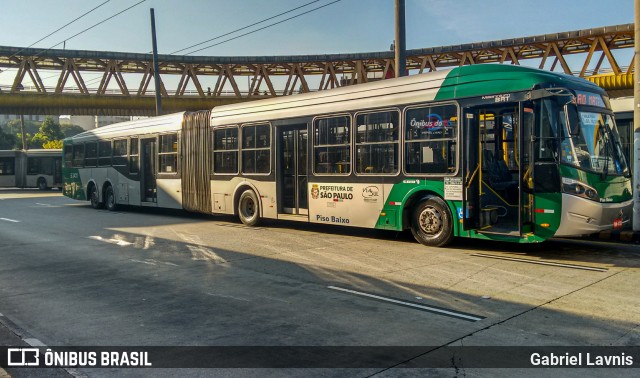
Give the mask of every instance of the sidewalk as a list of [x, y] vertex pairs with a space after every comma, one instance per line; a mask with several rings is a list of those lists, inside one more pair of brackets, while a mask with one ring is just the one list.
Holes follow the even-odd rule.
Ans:
[[[21, 367], [0, 367], [0, 378], [72, 378], [73, 376], [67, 371], [62, 368], [43, 368]], [[24, 337], [29, 337], [26, 333], [5, 317], [0, 314], [0, 346], [7, 347], [32, 347], [23, 340]]]

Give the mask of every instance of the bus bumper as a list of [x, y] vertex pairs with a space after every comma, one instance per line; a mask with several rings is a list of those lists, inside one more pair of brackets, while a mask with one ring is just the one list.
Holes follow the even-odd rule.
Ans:
[[562, 213], [560, 226], [554, 235], [559, 237], [566, 236], [577, 236], [595, 233], [602, 231], [610, 230], [614, 228], [614, 220], [618, 219], [622, 219], [622, 228], [629, 225], [632, 219], [633, 199], [620, 203], [601, 203], [562, 193]]

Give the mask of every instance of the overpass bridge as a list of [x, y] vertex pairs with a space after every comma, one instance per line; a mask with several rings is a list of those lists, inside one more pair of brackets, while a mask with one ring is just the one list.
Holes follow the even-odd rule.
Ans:
[[[0, 80], [13, 75], [13, 84], [0, 86], [0, 113], [9, 114], [138, 115], [153, 115], [155, 111], [152, 55], [120, 52], [24, 48], [0, 46]], [[159, 55], [159, 70], [164, 111], [201, 110], [224, 104], [311, 91], [316, 91], [393, 77], [395, 61], [393, 51], [365, 53], [293, 56], [227, 57]], [[607, 89], [612, 97], [631, 96], [633, 89], [634, 24], [626, 24], [582, 30], [476, 43], [407, 50], [407, 68], [410, 74], [435, 71], [454, 66], [491, 63], [526, 65], [586, 78]]]

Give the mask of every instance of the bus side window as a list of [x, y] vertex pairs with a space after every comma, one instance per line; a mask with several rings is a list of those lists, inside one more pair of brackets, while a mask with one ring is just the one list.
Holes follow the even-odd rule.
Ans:
[[73, 167], [80, 168], [84, 167], [85, 148], [85, 144], [75, 144], [73, 150]]
[[27, 160], [27, 174], [34, 175], [40, 173], [40, 168], [41, 158], [33, 157], [28, 157]]
[[132, 137], [129, 142], [129, 172], [136, 175], [139, 171], [139, 166], [138, 137]]
[[111, 166], [111, 156], [112, 150], [111, 145], [111, 141], [100, 141], [98, 145], [98, 152], [99, 154], [98, 165], [102, 167], [107, 166]]
[[97, 142], [89, 142], [85, 144], [85, 166], [90, 167], [96, 167], [97, 165], [97, 159], [98, 149]]
[[14, 175], [15, 173], [15, 158], [11, 157], [0, 157], [0, 175]]
[[356, 118], [356, 172], [359, 174], [393, 174], [398, 172], [399, 150], [399, 115], [397, 111], [382, 112], [363, 114], [358, 114]]
[[65, 167], [72, 167], [73, 157], [73, 146], [71, 145], [68, 145], [64, 146], [64, 163]]
[[159, 173], [166, 173], [173, 174], [177, 173], [177, 159], [178, 151], [177, 134], [165, 134], [160, 136], [160, 148], [158, 153], [160, 166]]
[[351, 118], [348, 116], [336, 116], [336, 117], [316, 119], [313, 125], [314, 173], [325, 174], [335, 174], [348, 175], [351, 171]]
[[127, 162], [127, 139], [118, 139], [113, 141], [113, 166], [126, 166]]
[[455, 171], [457, 163], [456, 156], [450, 156], [451, 153], [456, 153], [456, 145], [458, 131], [457, 122], [457, 104], [426, 106], [407, 109], [405, 120], [405, 171], [410, 174], [418, 174], [429, 173], [436, 174], [449, 173]]
[[229, 127], [213, 130], [213, 162], [212, 167], [214, 173], [225, 174], [238, 174], [238, 127]]
[[270, 173], [270, 144], [270, 125], [245, 126], [242, 127], [242, 172], [246, 174], [265, 173]]

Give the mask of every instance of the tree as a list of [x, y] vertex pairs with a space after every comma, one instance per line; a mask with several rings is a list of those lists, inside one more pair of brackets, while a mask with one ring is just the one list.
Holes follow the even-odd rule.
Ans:
[[12, 149], [16, 148], [16, 136], [9, 133], [5, 133], [0, 127], [0, 149]]
[[[13, 135], [21, 132], [21, 123], [20, 119], [15, 119], [7, 122], [5, 129], [10, 131]], [[34, 134], [38, 132], [40, 125], [37, 121], [25, 120], [24, 125], [25, 133], [29, 133]]]
[[76, 135], [85, 131], [83, 128], [77, 125], [67, 124], [61, 124], [61, 129], [64, 134], [65, 137], [70, 137]]
[[[36, 136], [29, 133], [25, 133], [25, 139], [28, 149], [41, 148], [43, 143], [45, 143], [38, 139], [34, 139], [35, 137]], [[22, 140], [22, 134], [18, 132], [15, 136], [16, 140], [16, 149], [23, 149]]]
[[49, 141], [43, 144], [42, 147], [45, 149], [62, 149], [63, 147], [63, 141], [61, 140], [52, 140], [54, 141]]
[[[25, 140], [28, 147], [29, 148], [42, 148], [42, 143], [39, 143], [39, 141], [34, 141], [34, 136], [33, 136], [29, 133], [25, 133]], [[23, 149], [22, 138], [22, 133], [17, 133], [15, 136], [16, 140], [15, 147], [17, 149]]]
[[46, 117], [42, 123], [39, 129], [39, 133], [43, 134], [48, 140], [62, 140], [65, 136], [61, 129], [61, 126], [57, 123], [50, 117]]
[[34, 144], [43, 148], [48, 148], [44, 145], [50, 145], [49, 142], [61, 142], [65, 136], [61, 129], [60, 125], [53, 121], [52, 117], [46, 117], [39, 128], [39, 132], [34, 135], [29, 145]]

